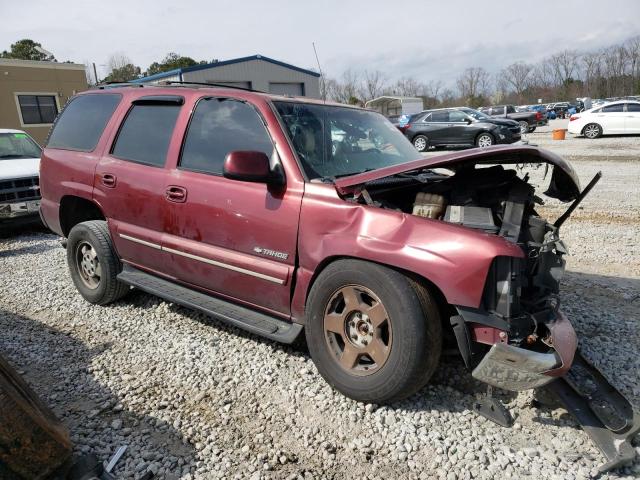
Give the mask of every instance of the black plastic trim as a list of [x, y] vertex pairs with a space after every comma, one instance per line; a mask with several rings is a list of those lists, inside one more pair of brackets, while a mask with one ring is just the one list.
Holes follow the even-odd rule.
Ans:
[[234, 326], [258, 335], [287, 344], [293, 343], [303, 329], [302, 325], [278, 319], [274, 317], [221, 299], [190, 288], [150, 274], [129, 265], [124, 265], [123, 271], [118, 275], [118, 279], [125, 283], [174, 303], [197, 310]]

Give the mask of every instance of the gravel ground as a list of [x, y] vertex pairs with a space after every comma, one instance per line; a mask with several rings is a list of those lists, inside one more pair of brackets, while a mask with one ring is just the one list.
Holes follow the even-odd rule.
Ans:
[[[85, 302], [74, 289], [67, 271], [64, 252], [55, 236], [26, 229], [0, 243], [0, 349], [70, 429], [77, 453], [93, 452], [105, 459], [121, 444], [130, 446], [115, 470], [120, 478], [139, 478], [149, 469], [162, 478], [251, 478], [328, 478], [443, 478], [587, 479], [604, 460], [572, 418], [561, 409], [533, 408], [531, 393], [498, 393], [517, 419], [513, 429], [504, 429], [470, 412], [472, 400], [484, 388], [472, 379], [457, 356], [445, 356], [431, 384], [411, 398], [392, 407], [359, 404], [336, 393], [324, 383], [304, 349], [283, 346], [244, 333], [203, 316], [136, 291], [111, 307], [96, 307]], [[602, 163], [597, 154], [576, 157], [575, 166], [584, 184], [600, 168], [606, 176], [563, 230], [572, 253], [563, 285], [563, 307], [576, 326], [583, 351], [633, 403], [640, 409], [640, 258], [639, 165], [626, 160], [634, 151]], [[600, 478], [639, 478], [640, 459], [632, 466]], [[560, 206], [552, 203], [544, 209], [549, 215], [560, 214]], [[640, 438], [633, 443], [640, 453]]]

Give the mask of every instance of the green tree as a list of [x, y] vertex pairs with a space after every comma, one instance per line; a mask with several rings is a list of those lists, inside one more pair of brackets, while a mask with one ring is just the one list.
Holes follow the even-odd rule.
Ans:
[[104, 83], [117, 82], [127, 82], [134, 79], [141, 77], [141, 68], [130, 63], [127, 64], [113, 69], [107, 77], [102, 80]]
[[127, 82], [141, 76], [141, 71], [140, 67], [135, 66], [132, 60], [128, 56], [121, 52], [116, 52], [109, 57], [108, 62], [109, 75], [101, 81], [106, 83], [113, 82]]
[[182, 56], [174, 52], [169, 52], [161, 62], [153, 62], [146, 71], [146, 75], [151, 75], [175, 69], [188, 67], [200, 64], [206, 64], [206, 61], [197, 61], [190, 57]]
[[11, 45], [10, 51], [3, 51], [0, 55], [0, 57], [5, 58], [46, 61], [55, 61], [55, 57], [47, 53], [42, 48], [41, 44], [30, 39], [22, 39]]

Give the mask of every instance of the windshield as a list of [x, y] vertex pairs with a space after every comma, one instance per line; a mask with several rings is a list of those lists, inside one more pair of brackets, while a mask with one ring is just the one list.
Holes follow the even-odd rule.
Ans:
[[0, 160], [30, 158], [39, 158], [41, 154], [41, 149], [26, 133], [0, 133]]
[[320, 105], [291, 102], [273, 102], [283, 121], [292, 144], [301, 161], [306, 174], [311, 179], [321, 178], [328, 179], [351, 175], [416, 160], [420, 155], [402, 133], [384, 117], [378, 113], [346, 107]]
[[473, 118], [477, 120], [487, 120], [492, 118], [489, 116], [477, 110], [476, 110], [469, 108], [460, 108], [458, 109], [462, 111]]

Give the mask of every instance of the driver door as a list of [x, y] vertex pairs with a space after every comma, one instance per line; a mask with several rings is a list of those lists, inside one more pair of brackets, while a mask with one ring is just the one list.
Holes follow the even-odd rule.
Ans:
[[240, 302], [265, 309], [284, 316], [290, 315], [291, 284], [295, 265], [299, 214], [303, 191], [291, 181], [282, 187], [272, 187], [264, 183], [257, 183], [228, 179], [223, 176], [223, 162], [230, 151], [260, 151], [268, 155], [274, 163], [280, 162], [264, 119], [257, 107], [247, 101], [228, 97], [204, 97], [197, 101], [186, 133], [181, 153], [167, 177], [167, 186], [181, 192], [180, 196], [165, 199], [166, 219], [163, 250], [169, 254], [168, 263], [171, 275], [180, 281]]

